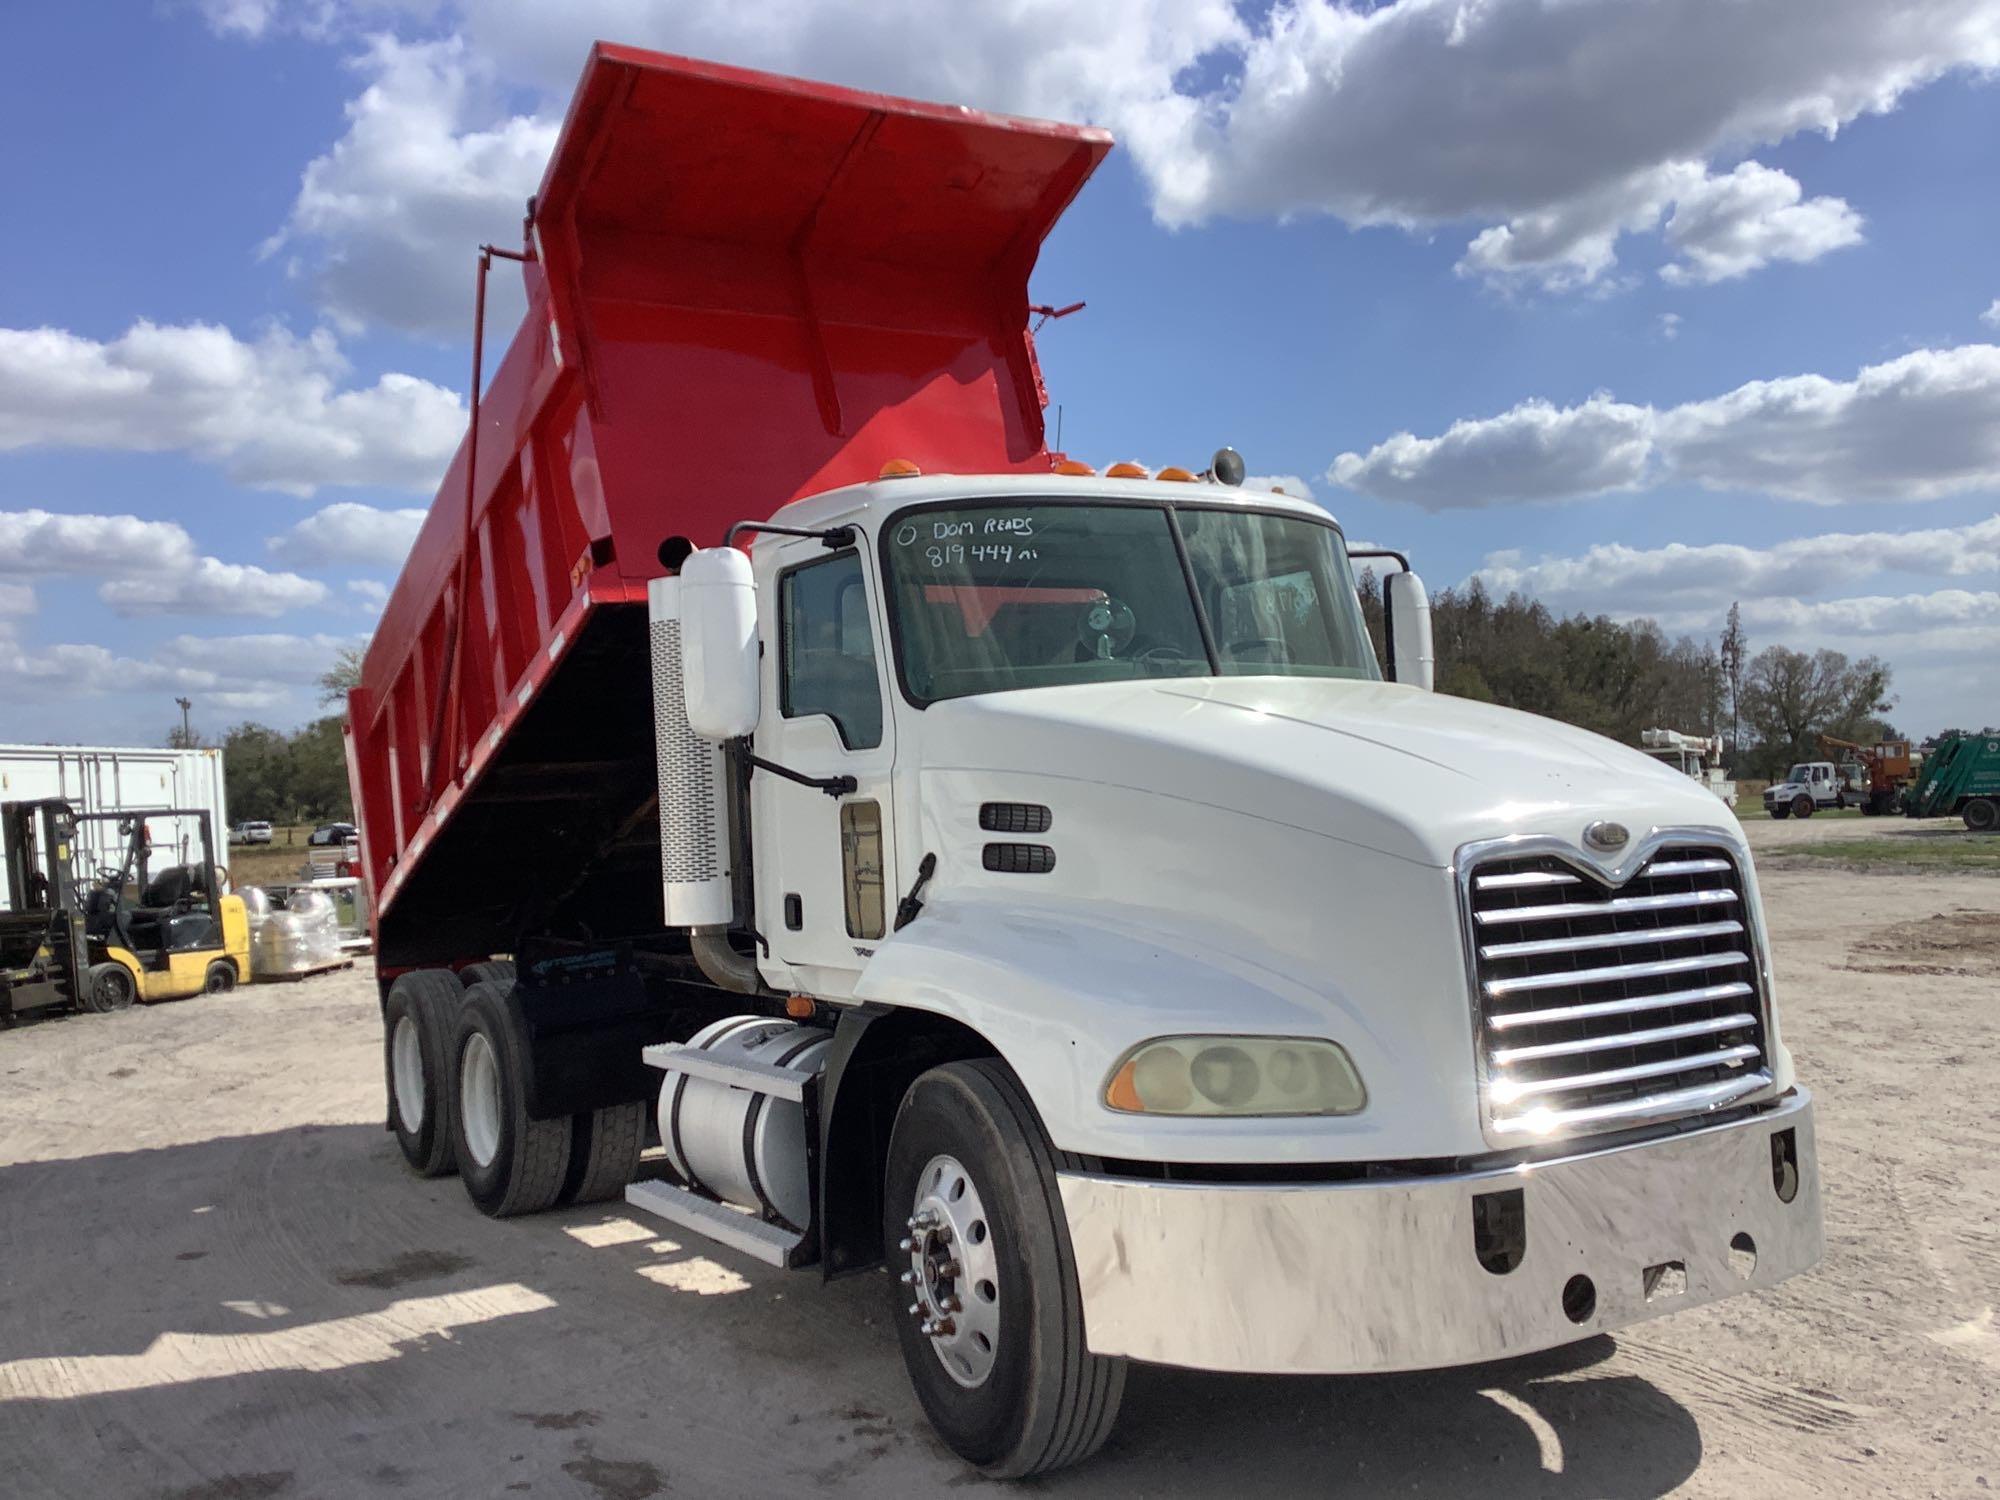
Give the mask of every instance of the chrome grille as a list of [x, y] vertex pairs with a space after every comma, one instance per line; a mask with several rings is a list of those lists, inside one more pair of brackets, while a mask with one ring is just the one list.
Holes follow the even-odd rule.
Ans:
[[1464, 887], [1477, 1008], [1486, 1126], [1495, 1139], [1526, 1140], [1693, 1115], [1746, 1097], [1770, 1085], [1760, 963], [1737, 863], [1723, 847], [1677, 845], [1662, 849], [1617, 890], [1554, 854], [1504, 852], [1475, 861]]

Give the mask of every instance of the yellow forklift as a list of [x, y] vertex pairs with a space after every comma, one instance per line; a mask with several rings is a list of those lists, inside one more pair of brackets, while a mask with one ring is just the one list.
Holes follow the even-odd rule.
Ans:
[[[0, 803], [0, 845], [4, 845], [7, 902], [0, 914], [0, 1019], [28, 1009], [65, 1005], [92, 1012], [120, 1011], [136, 999], [151, 1001], [227, 991], [250, 977], [248, 920], [243, 900], [227, 891], [227, 871], [215, 863], [212, 822], [205, 810], [173, 809], [77, 814], [66, 801]], [[153, 870], [148, 819], [193, 820], [199, 831], [199, 859]], [[92, 844], [84, 824], [115, 822], [124, 853], [119, 865], [102, 865], [87, 877], [74, 869], [83, 847]]]

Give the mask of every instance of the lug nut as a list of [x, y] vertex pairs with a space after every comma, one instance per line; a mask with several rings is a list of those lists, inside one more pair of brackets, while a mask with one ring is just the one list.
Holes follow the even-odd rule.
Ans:
[[913, 1285], [916, 1279], [914, 1271], [904, 1271], [899, 1278], [900, 1282], [905, 1285]]
[[901, 1251], [906, 1253], [914, 1250], [914, 1241], [910, 1238], [906, 1237], [899, 1241], [898, 1248]]
[[940, 1305], [942, 1310], [947, 1313], [955, 1313], [962, 1310], [963, 1305], [959, 1298], [954, 1296], [942, 1299]]
[[913, 1302], [907, 1310], [908, 1314], [913, 1316], [918, 1315], [921, 1311], [921, 1304], [917, 1302]]

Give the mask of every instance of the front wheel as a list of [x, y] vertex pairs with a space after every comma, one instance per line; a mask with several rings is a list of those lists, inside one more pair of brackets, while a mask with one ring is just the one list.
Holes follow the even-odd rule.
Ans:
[[1802, 819], [1810, 818], [1815, 809], [1815, 804], [1810, 796], [1802, 793], [1793, 798], [1792, 807], [1793, 814]]
[[1003, 1064], [982, 1060], [949, 1064], [920, 1075], [902, 1100], [890, 1139], [885, 1184], [885, 1243], [900, 1247], [887, 1258], [901, 1278], [890, 1294], [907, 1371], [928, 1419], [950, 1448], [994, 1478], [1016, 1478], [1060, 1468], [1090, 1456], [1107, 1439], [1123, 1397], [1126, 1361], [1094, 1355], [1086, 1348], [1079, 1287], [1056, 1171], [1070, 1160], [1054, 1151], [1017, 1080]]
[[1988, 798], [1976, 798], [1968, 801], [1962, 809], [1962, 818], [1968, 830], [1976, 832], [1992, 832], [2000, 827], [2000, 803]]
[[1790, 808], [1783, 804], [1773, 804], [1768, 809], [1769, 816], [1774, 820], [1786, 820], [1790, 815]]
[[85, 1010], [101, 1014], [124, 1010], [132, 1005], [136, 997], [137, 987], [130, 970], [116, 960], [108, 960], [92, 966], [88, 971], [82, 1005]]
[[210, 962], [205, 975], [204, 994], [217, 994], [230, 992], [236, 987], [237, 971], [234, 961], [229, 959], [221, 959]]

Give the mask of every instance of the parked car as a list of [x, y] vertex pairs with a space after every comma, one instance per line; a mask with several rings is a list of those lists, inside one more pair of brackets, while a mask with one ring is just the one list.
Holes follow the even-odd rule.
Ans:
[[234, 844], [270, 844], [273, 838], [273, 827], [268, 821], [245, 821], [232, 826], [229, 835], [230, 842]]
[[359, 837], [358, 828], [351, 822], [338, 821], [320, 824], [308, 838], [308, 845], [315, 847], [341, 845], [356, 841]]

